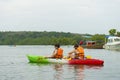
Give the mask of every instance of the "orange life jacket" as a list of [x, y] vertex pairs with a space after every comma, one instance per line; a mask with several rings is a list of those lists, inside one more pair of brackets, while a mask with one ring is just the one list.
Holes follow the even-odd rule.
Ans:
[[58, 47], [57, 54], [53, 57], [58, 58], [63, 58], [63, 49], [59, 48]]
[[84, 58], [84, 50], [80, 45], [77, 49], [77, 50], [79, 53], [78, 52], [77, 57], [81, 57]]

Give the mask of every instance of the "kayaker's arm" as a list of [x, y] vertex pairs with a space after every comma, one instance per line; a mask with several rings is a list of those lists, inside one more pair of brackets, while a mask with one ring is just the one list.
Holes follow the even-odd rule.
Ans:
[[66, 58], [73, 58], [73, 53], [75, 53], [75, 50], [72, 50], [72, 51], [68, 53], [68, 57]]
[[57, 54], [57, 50], [55, 49], [52, 54], [52, 58], [53, 57]]

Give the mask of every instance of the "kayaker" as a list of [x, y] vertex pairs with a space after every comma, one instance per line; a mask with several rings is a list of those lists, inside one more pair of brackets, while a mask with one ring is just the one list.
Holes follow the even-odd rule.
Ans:
[[72, 50], [72, 51], [68, 53], [68, 58], [77, 59], [84, 59], [84, 48], [83, 47], [78, 45], [79, 44], [75, 44], [74, 46], [74, 50]]
[[58, 44], [56, 44], [54, 45], [55, 49], [53, 52], [52, 56], [50, 57], [53, 58], [59, 59], [63, 58], [63, 49], [59, 47], [61, 46]]

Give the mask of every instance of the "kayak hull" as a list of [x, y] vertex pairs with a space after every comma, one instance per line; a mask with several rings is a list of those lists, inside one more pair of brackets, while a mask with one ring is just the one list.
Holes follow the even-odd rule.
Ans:
[[27, 55], [27, 57], [29, 61], [29, 62], [34, 63], [56, 63], [69, 64], [76, 64], [89, 65], [103, 65], [104, 61], [103, 60], [95, 59], [83, 59], [85, 60], [78, 59], [74, 59], [70, 60], [66, 59], [58, 59], [46, 58], [43, 56], [31, 55]]
[[77, 64], [90, 65], [103, 65], [104, 61], [103, 60], [95, 59], [88, 59], [82, 60], [74, 59], [76, 60], [72, 59], [74, 60], [69, 60], [69, 64]]

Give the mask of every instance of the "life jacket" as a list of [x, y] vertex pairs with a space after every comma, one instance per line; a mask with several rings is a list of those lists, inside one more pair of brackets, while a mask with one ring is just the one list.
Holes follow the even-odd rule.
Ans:
[[76, 57], [79, 57], [84, 58], [84, 50], [80, 45], [77, 49], [77, 51], [80, 53], [76, 54]]
[[59, 59], [63, 58], [63, 49], [59, 48], [58, 47], [57, 53], [54, 57]]

